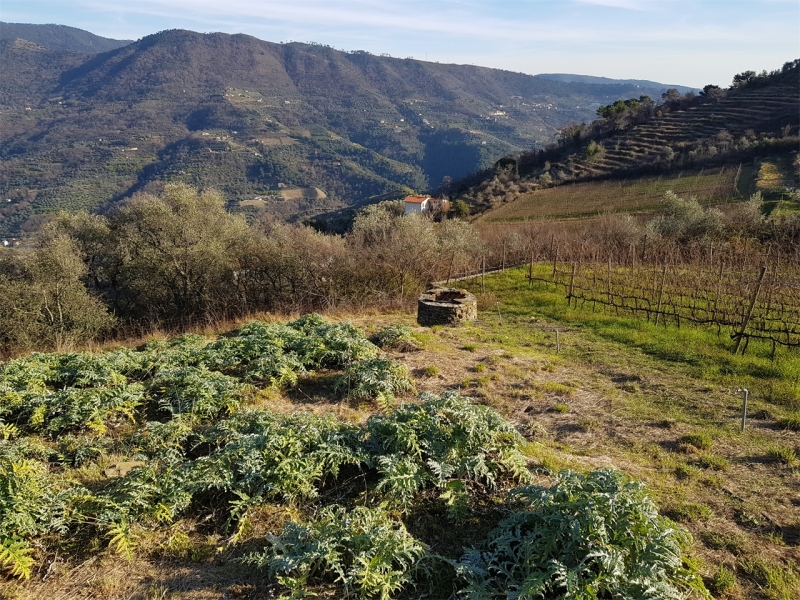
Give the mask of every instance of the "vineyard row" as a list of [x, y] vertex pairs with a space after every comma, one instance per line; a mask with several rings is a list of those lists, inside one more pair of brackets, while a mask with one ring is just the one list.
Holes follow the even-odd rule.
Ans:
[[505, 243], [503, 250], [492, 252], [470, 271], [452, 279], [465, 279], [516, 265], [528, 264], [528, 278], [554, 287], [564, 293], [571, 304], [641, 318], [656, 324], [686, 324], [716, 326], [719, 334], [725, 329], [736, 343], [735, 352], [745, 352], [751, 338], [773, 343], [773, 353], [778, 346], [800, 347], [800, 263], [796, 248], [775, 246], [758, 248], [699, 246], [677, 249], [631, 247], [611, 252], [609, 248], [571, 247], [564, 251], [553, 245], [530, 245], [524, 251]]

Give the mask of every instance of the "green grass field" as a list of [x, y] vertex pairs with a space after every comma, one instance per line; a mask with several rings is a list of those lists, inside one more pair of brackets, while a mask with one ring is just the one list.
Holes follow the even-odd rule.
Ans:
[[[585, 469], [608, 462], [647, 482], [658, 498], [664, 513], [687, 525], [694, 535], [710, 589], [720, 597], [790, 599], [800, 595], [800, 521], [798, 485], [800, 481], [800, 351], [780, 349], [772, 362], [770, 344], [751, 343], [746, 356], [732, 355], [733, 341], [709, 328], [663, 326], [583, 308], [569, 308], [563, 293], [543, 284], [529, 285], [526, 269], [514, 269], [488, 277], [482, 300], [478, 280], [463, 282], [487, 307], [470, 336], [479, 340], [479, 353], [508, 353], [529, 365], [481, 389], [472, 384], [483, 399], [515, 419], [542, 441], [542, 462]], [[741, 431], [742, 387], [750, 390], [747, 429]], [[735, 575], [735, 585], [724, 586], [725, 570]]]

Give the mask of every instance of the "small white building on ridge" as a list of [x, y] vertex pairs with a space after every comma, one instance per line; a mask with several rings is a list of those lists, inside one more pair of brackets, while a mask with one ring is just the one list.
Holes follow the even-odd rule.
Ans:
[[405, 198], [405, 214], [420, 213], [427, 214], [443, 208], [448, 205], [448, 200], [444, 199], [436, 199], [429, 196], [424, 196], [410, 195]]

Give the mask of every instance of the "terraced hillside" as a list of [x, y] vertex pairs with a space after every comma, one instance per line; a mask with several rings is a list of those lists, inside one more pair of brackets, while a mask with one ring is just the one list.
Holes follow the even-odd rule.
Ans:
[[658, 114], [646, 123], [638, 125], [600, 142], [603, 150], [591, 157], [576, 156], [553, 167], [561, 172], [564, 179], [581, 179], [603, 177], [653, 166], [669, 168], [674, 164], [698, 161], [737, 149], [745, 150], [764, 137], [783, 138], [796, 137], [800, 118], [800, 81], [797, 69], [791, 75], [771, 85], [753, 89], [731, 90], [724, 98], [679, 110]]
[[562, 131], [559, 144], [513, 157], [504, 169], [484, 171], [454, 185], [456, 199], [466, 202], [481, 221], [490, 222], [589, 217], [608, 212], [634, 212], [652, 209], [666, 190], [696, 197], [705, 204], [734, 201], [760, 191], [769, 211], [781, 201], [781, 210], [795, 210], [794, 191], [800, 183], [798, 152], [800, 148], [800, 61], [794, 61], [750, 84], [725, 90], [709, 90], [698, 98], [690, 94], [666, 99], [661, 105], [646, 99], [632, 100], [630, 114], [621, 106], [622, 117], [613, 114], [612, 105], [599, 109], [609, 115], [588, 125], [574, 125]]

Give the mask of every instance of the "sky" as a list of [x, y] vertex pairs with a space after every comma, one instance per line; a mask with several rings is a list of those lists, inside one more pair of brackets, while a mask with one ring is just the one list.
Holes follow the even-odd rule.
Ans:
[[274, 42], [317, 42], [343, 50], [365, 50], [372, 53], [450, 63], [472, 64], [527, 73], [571, 73], [619, 78], [647, 79], [663, 83], [700, 87], [710, 83], [727, 87], [735, 74], [747, 70], [774, 70], [785, 62], [800, 57], [800, 0], [329, 0], [1, 0], [0, 17], [2, 21], [20, 23], [55, 23], [76, 27], [116, 39], [137, 39], [161, 30], [178, 28], [204, 32], [243, 33]]

